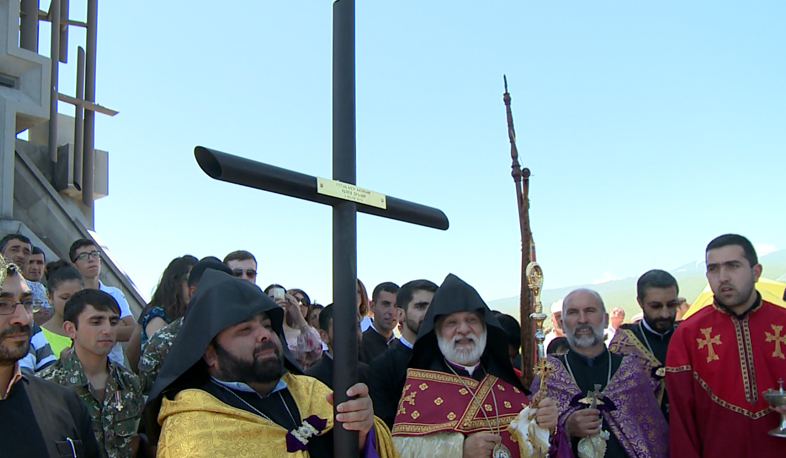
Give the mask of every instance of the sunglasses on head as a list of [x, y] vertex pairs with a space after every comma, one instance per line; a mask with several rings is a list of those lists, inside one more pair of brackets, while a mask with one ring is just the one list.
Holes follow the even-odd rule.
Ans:
[[252, 269], [233, 269], [232, 272], [235, 277], [242, 277], [244, 273], [247, 277], [251, 278], [255, 278], [257, 274], [257, 271]]

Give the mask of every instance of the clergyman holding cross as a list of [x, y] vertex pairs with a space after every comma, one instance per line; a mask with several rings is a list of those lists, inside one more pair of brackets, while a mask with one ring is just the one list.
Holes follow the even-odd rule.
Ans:
[[[557, 401], [559, 412], [559, 425], [564, 426], [570, 438], [575, 456], [615, 458], [664, 458], [668, 456], [668, 427], [654, 394], [654, 386], [642, 363], [634, 357], [626, 357], [609, 352], [603, 340], [604, 331], [608, 325], [608, 318], [602, 298], [595, 290], [579, 289], [571, 292], [563, 300], [562, 318], [564, 330], [570, 346], [569, 352], [548, 359], [556, 370], [546, 379], [546, 393]], [[533, 386], [538, 386], [539, 380], [535, 379]]]
[[334, 420], [332, 391], [320, 381], [303, 375], [294, 358], [283, 343], [283, 310], [255, 285], [218, 271], [206, 270], [191, 301], [181, 329], [155, 383], [146, 410], [147, 428], [153, 442], [159, 435], [157, 456], [170, 458], [187, 457], [333, 457], [333, 437], [334, 421], [342, 422], [344, 429], [358, 431], [360, 456], [394, 457], [389, 430], [374, 414], [365, 384], [354, 384], [347, 395], [354, 398], [337, 406], [338, 414]]

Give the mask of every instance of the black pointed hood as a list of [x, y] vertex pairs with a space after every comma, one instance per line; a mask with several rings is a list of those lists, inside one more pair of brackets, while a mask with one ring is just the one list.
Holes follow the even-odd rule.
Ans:
[[438, 346], [435, 330], [437, 320], [441, 316], [461, 311], [478, 311], [483, 316], [487, 331], [487, 343], [482, 357], [481, 362], [488, 372], [524, 390], [521, 382], [514, 372], [508, 353], [508, 345], [504, 330], [492, 312], [474, 288], [453, 274], [448, 274], [434, 295], [420, 328], [413, 350], [413, 354], [408, 367], [424, 369], [437, 369], [442, 363], [444, 358]]
[[163, 395], [172, 396], [182, 389], [196, 386], [207, 379], [207, 367], [202, 358], [209, 345], [216, 335], [230, 326], [244, 321], [264, 312], [271, 320], [273, 328], [281, 342], [285, 367], [292, 373], [303, 374], [295, 358], [288, 349], [282, 326], [285, 311], [270, 298], [257, 286], [249, 282], [209, 268], [201, 278], [194, 295], [190, 300], [181, 330], [176, 338], [151, 391], [146, 409], [151, 414], [157, 415]]

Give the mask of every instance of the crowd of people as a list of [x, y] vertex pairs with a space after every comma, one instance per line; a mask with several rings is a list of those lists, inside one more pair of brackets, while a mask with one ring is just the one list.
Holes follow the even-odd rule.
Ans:
[[[706, 273], [715, 301], [682, 322], [685, 305], [676, 279], [666, 271], [653, 269], [639, 277], [635, 293], [642, 317], [627, 324], [622, 308], [608, 310], [599, 292], [578, 288], [551, 306], [551, 329], [545, 340], [549, 357], [538, 364], [535, 380], [525, 387], [520, 352], [521, 327], [515, 318], [491, 309], [472, 286], [451, 273], [439, 284], [423, 279], [378, 284], [369, 296], [362, 282], [357, 283], [357, 336], [336, 336], [333, 331], [334, 305], [313, 303], [304, 289], [272, 284], [263, 289], [257, 286], [258, 262], [252, 253], [240, 249], [220, 258], [184, 255], [169, 262], [149, 303], [135, 320], [121, 291], [101, 282], [102, 252], [92, 239], [76, 240], [69, 249], [69, 260], [50, 261], [21, 234], [8, 234], [0, 243], [0, 457], [333, 457], [335, 427], [357, 432], [359, 453], [365, 457], [514, 457], [651, 458], [781, 457], [786, 440], [767, 433], [777, 427], [786, 406], [771, 406], [761, 394], [786, 377], [786, 309], [763, 300], [754, 287], [762, 271], [752, 244], [744, 237], [730, 233], [716, 238], [706, 247]], [[333, 406], [333, 345], [340, 338], [358, 339], [358, 381], [346, 394], [348, 400]]]

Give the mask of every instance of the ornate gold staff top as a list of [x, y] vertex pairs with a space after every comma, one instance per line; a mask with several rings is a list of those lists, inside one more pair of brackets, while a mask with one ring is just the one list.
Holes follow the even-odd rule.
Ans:
[[543, 282], [543, 273], [541, 268], [538, 263], [533, 261], [528, 264], [525, 271], [529, 289], [531, 290], [534, 301], [534, 311], [529, 317], [535, 324], [536, 329], [534, 336], [537, 348], [537, 357], [538, 361], [534, 367], [534, 372], [540, 377], [540, 383], [538, 392], [533, 396], [531, 405], [536, 406], [545, 395], [545, 382], [548, 375], [554, 371], [554, 367], [547, 361], [544, 345], [545, 335], [543, 331], [543, 323], [547, 316], [543, 311], [541, 297]]

